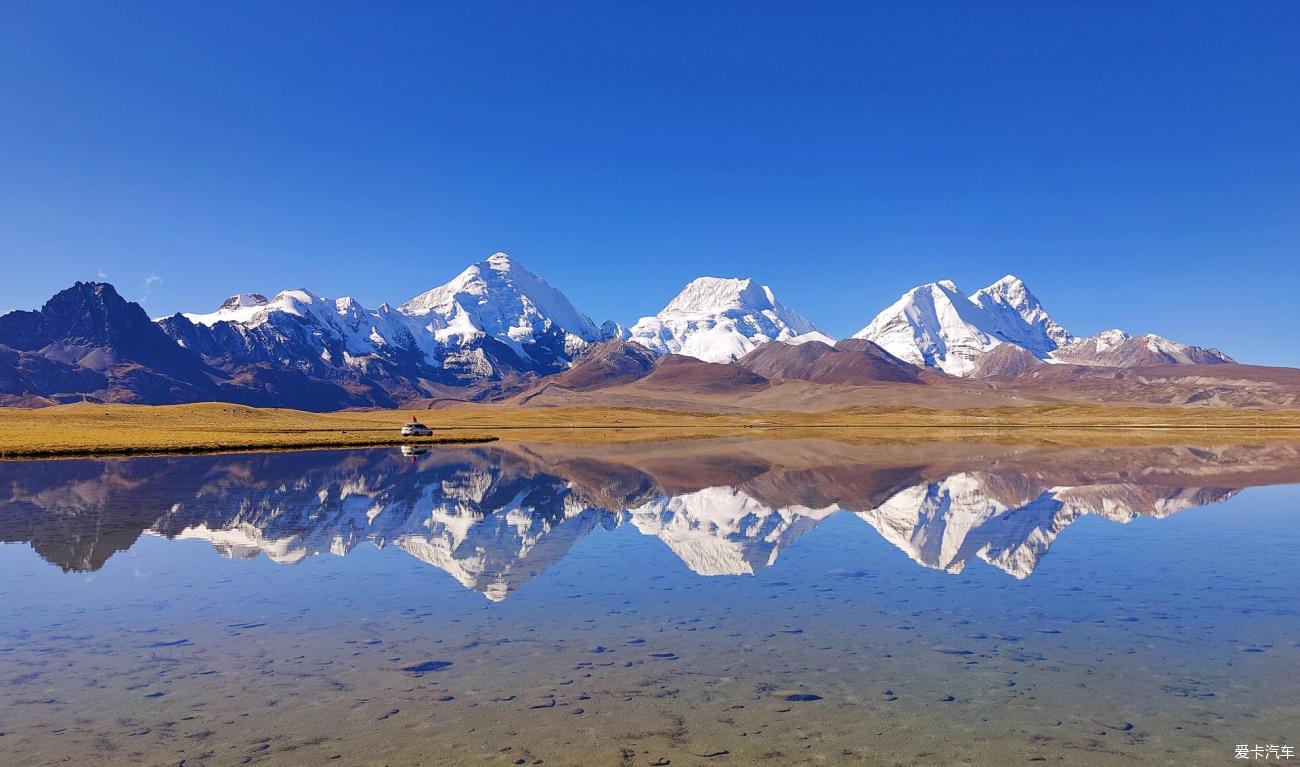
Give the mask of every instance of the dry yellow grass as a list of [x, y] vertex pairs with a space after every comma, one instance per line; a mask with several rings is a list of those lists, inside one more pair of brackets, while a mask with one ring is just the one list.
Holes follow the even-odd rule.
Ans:
[[[780, 412], [734, 415], [605, 408], [538, 408], [480, 405], [425, 411], [389, 410], [319, 414], [283, 409], [261, 409], [217, 403], [174, 406], [72, 405], [40, 409], [0, 409], [0, 456], [23, 457], [312, 448], [481, 441], [491, 439], [563, 441], [631, 441], [739, 435], [785, 437], [817, 435], [853, 441], [984, 441], [1083, 445], [1300, 441], [1300, 411], [1048, 405], [956, 410], [872, 407], [813, 413]], [[431, 439], [400, 438], [397, 429], [414, 415], [437, 430]]]
[[72, 405], [39, 409], [0, 409], [0, 456], [17, 457], [195, 452], [271, 449], [291, 449], [402, 444], [426, 444], [491, 441], [494, 437], [482, 431], [471, 429], [441, 432], [430, 438], [401, 438], [397, 429], [413, 415], [394, 411], [317, 414], [285, 409], [263, 409], [218, 403], [168, 406], [108, 405]]

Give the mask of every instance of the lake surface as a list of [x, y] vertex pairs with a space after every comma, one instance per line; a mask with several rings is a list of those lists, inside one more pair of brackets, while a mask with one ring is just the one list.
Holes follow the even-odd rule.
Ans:
[[712, 440], [644, 445], [498, 445], [407, 454], [385, 450], [0, 463], [0, 764], [608, 764], [612, 765], [895, 764], [1231, 764], [1236, 744], [1300, 746], [1300, 448], [1293, 445], [1093, 449], [944, 444], [855, 445], [829, 440]]

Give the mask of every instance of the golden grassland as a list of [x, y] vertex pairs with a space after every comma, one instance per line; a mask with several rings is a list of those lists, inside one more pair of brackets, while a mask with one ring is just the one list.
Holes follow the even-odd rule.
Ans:
[[[1300, 411], [1084, 405], [1041, 405], [953, 410], [912, 407], [864, 407], [821, 412], [769, 412], [736, 415], [611, 408], [540, 408], [497, 405], [477, 405], [421, 411], [399, 410], [353, 411], [320, 414], [284, 409], [263, 409], [219, 403], [172, 406], [100, 405], [81, 404], [37, 409], [0, 409], [0, 458], [195, 452], [483, 442], [495, 439], [584, 442], [658, 440], [706, 437], [816, 437], [873, 442], [955, 441], [1087, 445], [1128, 444], [1213, 444], [1300, 440]], [[436, 430], [431, 438], [402, 438], [397, 431], [413, 415]]]
[[399, 426], [412, 415], [393, 411], [373, 414], [358, 412], [320, 414], [286, 409], [265, 409], [218, 403], [188, 405], [162, 406], [120, 405], [73, 405], [35, 409], [0, 408], [0, 457], [34, 457], [204, 452], [247, 450], [323, 448], [413, 444], [463, 443], [492, 441], [494, 437], [480, 430], [470, 429], [443, 432], [429, 438], [400, 437]]

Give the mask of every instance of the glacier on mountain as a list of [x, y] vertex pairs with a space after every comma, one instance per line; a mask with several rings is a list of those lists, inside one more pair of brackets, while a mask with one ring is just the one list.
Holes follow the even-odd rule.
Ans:
[[[257, 293], [237, 293], [212, 312], [183, 314], [159, 320], [159, 324], [177, 342], [222, 370], [263, 363], [347, 385], [359, 376], [387, 381], [375, 404], [389, 404], [385, 397], [438, 396], [430, 386], [504, 380], [517, 373], [546, 375], [565, 371], [588, 346], [613, 339], [632, 341], [658, 354], [676, 354], [716, 363], [734, 362], [766, 343], [800, 344], [815, 340], [832, 346], [836, 341], [777, 299], [772, 289], [751, 279], [700, 277], [693, 280], [656, 315], [643, 317], [628, 329], [612, 321], [597, 325], [555, 288], [504, 253], [496, 253], [446, 282], [396, 307], [365, 308], [351, 298], [327, 299], [304, 289], [285, 290], [271, 298]], [[968, 296], [948, 279], [911, 288], [853, 337], [873, 342], [905, 362], [959, 376], [987, 376], [1034, 370], [1034, 362], [1125, 367], [1144, 365], [1231, 362], [1222, 352], [1181, 344], [1153, 335], [1133, 338], [1116, 329], [1079, 339], [1054, 320], [1020, 278], [1010, 274]], [[1027, 351], [1033, 358], [1004, 353], [979, 363], [991, 350], [1006, 344]]]
[[657, 352], [690, 356], [709, 362], [730, 362], [738, 359], [762, 344], [773, 341], [791, 342], [830, 339], [815, 328], [811, 322], [779, 302], [770, 288], [751, 279], [701, 277], [692, 281], [656, 315], [642, 318], [629, 330], [629, 339]]
[[506, 254], [499, 252], [459, 273], [453, 280], [419, 295], [395, 309], [386, 303], [371, 311], [349, 297], [330, 300], [303, 289], [285, 290], [270, 299], [256, 293], [235, 294], [214, 312], [181, 314], [157, 321], [180, 344], [209, 358], [236, 364], [267, 362], [316, 374], [333, 370], [384, 367], [390, 375], [455, 383], [467, 380], [500, 378], [514, 371], [546, 373], [562, 371], [582, 348], [622, 329], [615, 326], [598, 327], [561, 293]]
[[507, 254], [498, 252], [484, 261], [469, 267], [449, 282], [419, 295], [400, 306], [397, 311], [414, 320], [439, 344], [460, 346], [487, 335], [506, 344], [522, 356], [528, 356], [524, 345], [542, 342], [548, 335], [557, 334], [563, 337], [563, 348], [570, 357], [584, 345], [602, 340], [602, 331], [584, 314], [577, 310], [563, 294], [513, 260]]
[[908, 291], [852, 337], [874, 341], [895, 356], [913, 364], [936, 368], [956, 377], [976, 373], [979, 359], [1003, 343], [1021, 347], [1045, 362], [1124, 367], [1145, 364], [1179, 364], [1232, 362], [1223, 352], [1182, 344], [1151, 334], [1135, 339], [1118, 330], [1108, 330], [1087, 338], [1078, 338], [1055, 321], [1020, 278], [1010, 274], [970, 295], [964, 295], [950, 279], [922, 285]]

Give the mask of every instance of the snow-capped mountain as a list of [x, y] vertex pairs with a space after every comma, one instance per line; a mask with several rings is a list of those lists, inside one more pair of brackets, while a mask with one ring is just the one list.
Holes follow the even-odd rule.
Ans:
[[558, 360], [567, 361], [587, 344], [607, 339], [589, 317], [577, 310], [562, 293], [520, 265], [507, 254], [498, 252], [482, 262], [470, 266], [449, 282], [425, 292], [401, 305], [397, 311], [413, 320], [428, 335], [421, 338], [438, 347], [464, 347], [486, 337], [502, 342], [522, 358], [530, 358], [546, 366]]
[[334, 381], [380, 380], [382, 393], [374, 393], [372, 404], [386, 404], [385, 395], [419, 396], [429, 384], [452, 385], [500, 379], [517, 372], [545, 374], [564, 370], [581, 349], [604, 338], [603, 332], [561, 293], [504, 253], [498, 253], [466, 269], [451, 281], [423, 293], [393, 310], [387, 303], [372, 311], [351, 298], [328, 299], [304, 289], [286, 290], [269, 299], [258, 293], [235, 294], [213, 312], [176, 315], [157, 321], [174, 340], [226, 371], [245, 365], [268, 365]]
[[895, 356], [909, 363], [936, 368], [953, 375], [965, 375], [973, 369], [977, 358], [1009, 338], [1002, 337], [1010, 330], [1023, 330], [1024, 342], [1033, 343], [1033, 338], [1026, 323], [1013, 321], [1020, 315], [989, 299], [989, 304], [996, 307], [997, 323], [990, 312], [962, 294], [953, 282], [945, 280], [915, 287], [878, 315], [853, 337], [874, 342]]
[[1038, 300], [1028, 289], [1023, 281], [1013, 275], [1008, 275], [970, 296], [971, 302], [981, 309], [990, 326], [999, 338], [1011, 341], [1041, 356], [1071, 341], [1074, 337], [1049, 315]]
[[1057, 348], [1052, 354], [1052, 360], [1068, 363], [1117, 367], [1129, 367], [1160, 364], [1214, 364], [1235, 362], [1232, 358], [1217, 349], [1210, 349], [1179, 343], [1150, 333], [1135, 338], [1120, 330], [1111, 329], [1087, 338], [1076, 339]]
[[773, 341], [798, 343], [809, 340], [819, 340], [833, 344], [834, 340], [817, 331], [811, 322], [779, 302], [771, 289], [750, 279], [701, 277], [692, 281], [656, 315], [640, 319], [629, 331], [629, 339], [658, 352], [690, 356], [709, 362], [729, 362], [737, 360], [761, 344]]
[[[239, 294], [228, 299], [214, 312], [203, 314], [188, 313], [180, 315], [197, 327], [238, 334], [244, 342], [246, 360], [277, 361], [291, 366], [298, 362], [307, 348], [323, 361], [345, 366], [363, 366], [368, 357], [382, 357], [388, 349], [413, 347], [414, 339], [406, 320], [385, 304], [374, 310], [367, 310], [349, 296], [332, 300], [303, 289], [281, 291], [270, 300], [259, 294]], [[165, 330], [178, 325], [172, 317], [161, 320]], [[204, 348], [200, 340], [200, 353], [210, 354], [219, 350]], [[182, 346], [190, 346], [185, 338], [178, 338]]]
[[[80, 283], [58, 294], [39, 312], [17, 311], [0, 316], [0, 405], [35, 406], [87, 400], [154, 404], [213, 401], [316, 410], [427, 405], [434, 401], [499, 400], [547, 392], [539, 404], [646, 378], [641, 397], [688, 390], [709, 397], [723, 397], [732, 384], [779, 388], [791, 380], [851, 387], [893, 382], [952, 387], [942, 375], [921, 376], [917, 366], [987, 381], [982, 393], [1010, 386], [1035, 398], [1194, 404], [1295, 405], [1300, 375], [1241, 369], [1211, 387], [1202, 371], [1163, 371], [1159, 389], [1148, 377], [1115, 384], [1104, 369], [1232, 363], [1227, 354], [1150, 335], [1133, 337], [1117, 329], [1078, 338], [1053, 319], [1020, 279], [1010, 275], [968, 296], [947, 279], [912, 288], [850, 339], [837, 343], [752, 279], [696, 278], [659, 312], [627, 329], [612, 320], [598, 325], [555, 288], [504, 253], [497, 253], [395, 308], [386, 303], [370, 310], [351, 297], [328, 298], [304, 289], [234, 294], [210, 311], [182, 313], [153, 320], [105, 283]], [[735, 363], [755, 374], [746, 378], [712, 363]], [[550, 388], [544, 379], [580, 370]], [[595, 348], [614, 339], [623, 345], [596, 353]], [[818, 395], [804, 394], [802, 408], [819, 402]]]
[[1087, 338], [1077, 338], [1054, 320], [1019, 277], [1008, 275], [968, 296], [963, 294], [952, 281], [944, 280], [912, 288], [853, 337], [873, 341], [904, 361], [939, 369], [955, 377], [978, 373], [980, 358], [1006, 343], [1025, 350], [1040, 360], [1075, 364], [1125, 367], [1156, 364], [1205, 364], [1233, 361], [1219, 351], [1177, 343], [1151, 334], [1135, 339], [1118, 330], [1109, 330]]

